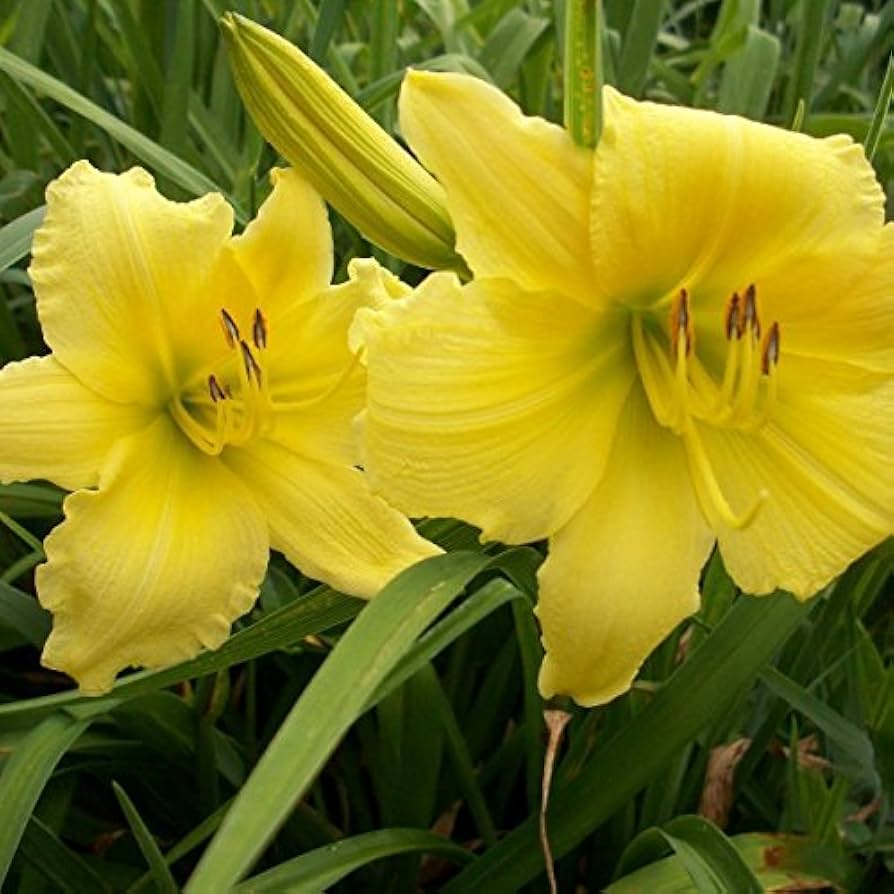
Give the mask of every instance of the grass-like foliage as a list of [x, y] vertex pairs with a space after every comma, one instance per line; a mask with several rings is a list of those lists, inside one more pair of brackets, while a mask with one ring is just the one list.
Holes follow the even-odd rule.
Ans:
[[[51, 622], [34, 597], [33, 570], [43, 559], [41, 539], [61, 518], [62, 491], [40, 482], [0, 487], [0, 888], [10, 894], [52, 892], [251, 891], [500, 892], [544, 890], [546, 875], [538, 828], [547, 734], [536, 679], [542, 653], [532, 607], [543, 548], [482, 545], [471, 527], [452, 521], [423, 521], [419, 528], [448, 552], [402, 573], [369, 605], [316, 584], [274, 555], [256, 605], [223, 647], [173, 668], [124, 675], [109, 696], [83, 698], [37, 660]], [[741, 598], [715, 553], [703, 573], [703, 610], [676, 630], [648, 659], [632, 691], [601, 709], [575, 708], [558, 750], [546, 822], [560, 891], [683, 892], [794, 890], [894, 891], [894, 632], [889, 542], [872, 551], [808, 604], [779, 593], [760, 600]], [[222, 191], [244, 226], [268, 192], [268, 169], [280, 162], [247, 117], [234, 85], [217, 19], [233, 8], [298, 44], [386, 128], [397, 135], [396, 99], [405, 67], [464, 72], [491, 80], [529, 112], [561, 123], [566, 1], [556, 0], [0, 0], [0, 362], [44, 352], [26, 266], [47, 183], [80, 157], [109, 172], [142, 164], [171, 199]], [[889, 0], [605, 0], [601, 60], [605, 80], [634, 97], [714, 109], [821, 135], [845, 131], [864, 144], [890, 200], [894, 189], [894, 126], [886, 113], [894, 83], [888, 60], [894, 46], [894, 3]], [[333, 211], [338, 282], [351, 258], [373, 254], [412, 285], [424, 274], [371, 246]]]

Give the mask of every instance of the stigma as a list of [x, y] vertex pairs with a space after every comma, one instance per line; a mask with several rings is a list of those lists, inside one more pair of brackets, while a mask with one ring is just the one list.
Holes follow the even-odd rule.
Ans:
[[226, 308], [220, 308], [218, 318], [225, 346], [223, 357], [212, 370], [204, 370], [195, 376], [169, 404], [170, 412], [186, 436], [204, 453], [217, 456], [229, 445], [240, 446], [267, 432], [272, 425], [272, 406], [266, 372], [263, 365], [263, 356], [268, 344], [268, 327], [266, 318], [260, 308], [256, 308], [246, 329], [249, 337], [244, 337], [235, 316]]

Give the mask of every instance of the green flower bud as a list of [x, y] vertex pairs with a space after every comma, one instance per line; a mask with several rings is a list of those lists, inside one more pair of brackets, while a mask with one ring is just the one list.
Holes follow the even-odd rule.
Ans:
[[325, 198], [369, 240], [394, 255], [424, 268], [466, 268], [454, 249], [454, 232], [441, 186], [316, 64], [281, 36], [235, 13], [225, 13], [220, 22], [229, 47], [232, 69], [242, 99], [262, 134]]

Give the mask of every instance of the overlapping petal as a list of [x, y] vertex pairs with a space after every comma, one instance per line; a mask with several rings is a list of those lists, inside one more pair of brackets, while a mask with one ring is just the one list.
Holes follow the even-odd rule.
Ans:
[[272, 545], [309, 576], [325, 582], [342, 592], [366, 598], [372, 597], [395, 575], [412, 564], [440, 552], [439, 548], [420, 537], [407, 519], [371, 494], [363, 474], [356, 469], [303, 457], [272, 441], [258, 441], [247, 447], [226, 452], [225, 461], [248, 485], [268, 519]]
[[784, 388], [770, 424], [758, 435], [704, 428], [705, 445], [721, 486], [734, 504], [746, 506], [763, 487], [769, 496], [751, 525], [740, 531], [718, 530], [721, 551], [731, 575], [746, 592], [761, 594], [781, 587], [804, 599], [814, 594], [853, 561], [894, 530], [894, 476], [891, 472], [891, 459], [894, 454], [894, 382], [889, 375], [829, 361], [819, 362], [791, 356], [779, 366]]
[[841, 267], [857, 272], [874, 255], [883, 218], [884, 196], [861, 147], [843, 135], [820, 140], [774, 127], [712, 112], [634, 101], [606, 87], [604, 129], [593, 159], [591, 237], [596, 289], [604, 297], [644, 306], [686, 285], [698, 301], [712, 297], [721, 302], [732, 292], [784, 270], [805, 270], [827, 258]]
[[347, 333], [359, 308], [383, 309], [393, 298], [409, 293], [410, 289], [372, 259], [354, 259], [349, 265], [349, 279], [344, 283], [328, 288], [317, 295], [288, 309], [282, 320], [282, 329], [289, 334], [288, 340], [280, 339], [276, 331], [271, 332], [269, 363], [272, 377], [276, 422], [270, 437], [297, 452], [331, 462], [357, 463], [359, 458], [354, 420], [364, 407], [366, 398], [366, 371], [357, 354], [361, 347], [349, 345]]
[[203, 648], [217, 648], [227, 636], [232, 621], [252, 606], [267, 563], [268, 535], [264, 519], [251, 495], [223, 464], [194, 450], [166, 416], [160, 416], [148, 429], [117, 444], [95, 491], [80, 491], [65, 499], [65, 520], [44, 542], [48, 561], [36, 573], [40, 600], [54, 615], [54, 627], [44, 649], [43, 663], [75, 677], [84, 693], [101, 693], [110, 687], [118, 670], [131, 665], [154, 667], [187, 659]]
[[276, 169], [270, 173], [273, 189], [256, 216], [241, 235], [234, 238], [230, 245], [237, 261], [248, 278], [274, 329], [280, 328], [281, 317], [298, 303], [313, 297], [330, 285], [333, 268], [333, 246], [327, 211], [322, 199], [294, 169]]
[[364, 424], [365, 466], [373, 488], [411, 516], [456, 516], [482, 527], [484, 537], [521, 543], [546, 536], [563, 526], [586, 500], [601, 475], [615, 430], [618, 414], [634, 376], [625, 319], [584, 309], [574, 302], [551, 293], [526, 293], [510, 281], [478, 280], [462, 288], [450, 273], [430, 276], [410, 299], [395, 302], [379, 313], [360, 311], [356, 325], [369, 357], [368, 407]]
[[584, 707], [604, 703], [627, 690], [646, 655], [684, 618], [699, 608], [698, 579], [714, 539], [698, 508], [688, 480], [686, 460], [679, 440], [656, 424], [641, 389], [637, 385], [624, 409], [608, 466], [599, 485], [586, 504], [567, 525], [550, 539], [549, 554], [539, 573], [540, 594], [537, 608], [546, 654], [538, 682], [543, 697], [567, 693]]
[[[894, 224], [889, 223], [878, 231], [877, 246], [874, 253], [862, 251], [839, 256], [833, 253], [780, 268], [761, 282], [761, 293], [765, 319], [778, 319], [782, 327], [783, 349], [786, 356], [794, 354], [813, 359], [858, 365], [873, 370], [894, 373], [894, 262]], [[821, 383], [821, 379], [804, 383], [809, 391]]]
[[406, 76], [400, 97], [400, 123], [404, 135], [425, 166], [434, 173], [446, 190], [448, 207], [457, 232], [457, 247], [477, 277], [507, 277], [529, 291], [554, 290], [589, 303], [594, 292], [589, 257], [588, 227], [591, 153], [577, 146], [563, 129], [540, 118], [524, 116], [516, 105], [499, 90], [478, 79], [466, 75], [412, 71]]
[[60, 362], [89, 387], [109, 399], [154, 404], [166, 399], [183, 373], [178, 345], [193, 337], [191, 303], [200, 296], [232, 227], [232, 211], [221, 195], [210, 194], [189, 203], [169, 202], [155, 190], [152, 176], [136, 167], [121, 175], [101, 173], [84, 160], [73, 165], [48, 187], [46, 220], [35, 235], [31, 271], [44, 338]]
[[0, 372], [0, 417], [4, 421], [0, 441], [0, 480], [5, 482], [34, 479], [47, 479], [69, 490], [96, 485], [105, 456], [116, 441], [148, 424], [150, 417], [146, 409], [137, 405], [123, 404], [107, 400], [85, 386], [50, 355], [7, 364]]

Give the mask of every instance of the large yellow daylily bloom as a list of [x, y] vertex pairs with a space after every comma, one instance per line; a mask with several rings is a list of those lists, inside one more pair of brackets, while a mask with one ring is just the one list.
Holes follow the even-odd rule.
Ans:
[[734, 581], [751, 594], [782, 588], [807, 598], [891, 531], [894, 484], [894, 227], [883, 225], [883, 194], [860, 147], [843, 135], [822, 140], [719, 114], [633, 101], [606, 87], [603, 135], [596, 152], [577, 147], [560, 127], [523, 115], [507, 97], [479, 80], [460, 75], [411, 73], [401, 93], [401, 127], [411, 146], [445, 188], [459, 248], [477, 278], [465, 287], [450, 273], [433, 274], [412, 296], [381, 311], [360, 311], [356, 335], [368, 348], [369, 380], [364, 459], [373, 489], [410, 514], [457, 516], [482, 527], [484, 537], [514, 543], [549, 537], [549, 554], [540, 572], [539, 614], [546, 654], [540, 677], [542, 695], [569, 694], [584, 706], [605, 702], [627, 689], [647, 653], [699, 604], [698, 575], [716, 539]]
[[232, 210], [220, 194], [183, 204], [163, 199], [147, 172], [137, 168], [115, 177], [79, 161], [48, 187], [46, 220], [35, 236], [31, 273], [43, 335], [53, 354], [7, 365], [0, 373], [0, 480], [45, 478], [75, 492], [64, 501], [65, 520], [46, 540], [47, 563], [37, 570], [38, 598], [55, 616], [42, 661], [73, 676], [87, 694], [106, 691], [123, 666], [164, 666], [222, 644], [233, 620], [253, 606], [272, 545], [306, 573], [350, 594], [369, 598], [401, 569], [439, 550], [418, 536], [408, 521], [371, 493], [356, 467], [350, 424], [363, 404], [365, 374], [347, 347], [347, 328], [358, 307], [387, 301], [396, 284], [370, 260], [353, 263], [350, 282], [331, 288], [332, 240], [324, 204], [308, 185], [290, 170], [275, 174], [273, 193], [243, 235], [231, 238]]

